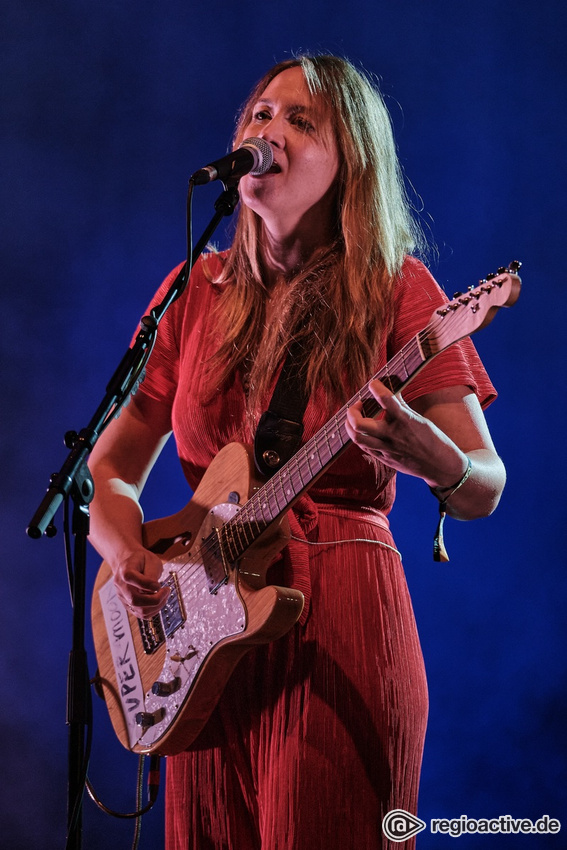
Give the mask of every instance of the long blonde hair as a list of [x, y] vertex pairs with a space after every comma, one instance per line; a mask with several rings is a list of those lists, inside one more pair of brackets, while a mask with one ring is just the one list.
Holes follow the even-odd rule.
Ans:
[[395, 278], [407, 254], [425, 245], [422, 234], [412, 215], [403, 182], [389, 116], [378, 89], [347, 60], [329, 55], [299, 56], [276, 65], [260, 80], [239, 113], [233, 143], [238, 145], [251, 118], [252, 108], [270, 82], [280, 73], [297, 65], [302, 69], [311, 93], [329, 109], [340, 158], [337, 182], [334, 243], [323, 247], [286, 282], [285, 293], [273, 312], [274, 320], [265, 330], [265, 309], [268, 293], [262, 279], [261, 218], [248, 207], [241, 205], [231, 250], [217, 282], [224, 290], [219, 300], [219, 319], [222, 342], [211, 362], [211, 392], [239, 368], [249, 374], [248, 414], [254, 419], [291, 337], [304, 341], [304, 376], [310, 391], [320, 384], [335, 402], [342, 402], [369, 379], [383, 333], [388, 333], [392, 322], [392, 296]]

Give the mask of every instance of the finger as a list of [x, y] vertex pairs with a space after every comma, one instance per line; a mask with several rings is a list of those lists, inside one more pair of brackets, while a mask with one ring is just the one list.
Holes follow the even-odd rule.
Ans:
[[350, 426], [353, 430], [357, 430], [361, 425], [364, 418], [361, 410], [362, 406], [361, 402], [357, 402], [357, 403], [349, 407], [346, 412], [346, 421], [347, 427]]
[[137, 617], [147, 618], [155, 615], [164, 607], [170, 594], [170, 587], [161, 587], [158, 591], [154, 592], [133, 591], [132, 588], [124, 587], [120, 589], [118, 594], [126, 608]]
[[160, 581], [163, 571], [163, 562], [158, 556], [147, 550], [142, 550], [141, 552], [137, 552], [125, 559], [121, 565], [120, 572], [124, 580], [135, 588], [154, 592], [161, 587]]
[[[355, 427], [359, 427], [363, 422], [367, 425], [373, 422], [380, 421], [383, 411], [380, 404], [378, 411], [371, 399], [362, 400], [362, 399], [350, 405], [347, 409], [347, 420]], [[371, 414], [369, 408], [373, 409]]]
[[136, 569], [126, 569], [122, 574], [123, 581], [133, 592], [154, 593], [160, 590], [161, 586], [160, 582], [155, 580]]
[[404, 415], [409, 408], [400, 394], [395, 395], [391, 390], [378, 380], [373, 380], [369, 385], [370, 390], [375, 398], [383, 409], [386, 418], [398, 418]]
[[383, 428], [380, 423], [372, 419], [360, 417], [349, 420], [347, 417], [346, 426], [347, 434], [353, 442], [357, 444], [360, 448], [372, 450], [373, 453], [379, 450], [383, 451], [385, 447], [384, 443]]
[[368, 385], [370, 390], [375, 398], [384, 398], [393, 397], [393, 392], [384, 384], [378, 379], [373, 379]]
[[137, 594], [133, 595], [132, 600], [130, 604], [130, 608], [141, 612], [141, 616], [151, 616], [159, 612], [165, 605], [170, 595], [170, 587], [165, 587], [153, 594]]
[[368, 437], [372, 436], [375, 428], [375, 424], [374, 420], [365, 417], [359, 408], [351, 407], [347, 410], [346, 419], [346, 428], [350, 438], [356, 440], [360, 437]]
[[122, 564], [115, 575], [115, 582], [119, 596], [125, 606], [137, 617], [150, 617], [157, 613], [165, 604], [170, 592], [169, 588], [163, 585], [151, 576], [161, 576], [163, 569], [163, 564], [160, 558], [150, 553], [134, 554]]

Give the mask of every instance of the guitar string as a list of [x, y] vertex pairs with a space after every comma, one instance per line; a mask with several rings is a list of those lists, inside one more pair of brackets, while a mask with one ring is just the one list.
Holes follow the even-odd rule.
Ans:
[[[340, 449], [351, 441], [344, 437], [344, 427], [348, 407], [356, 400], [364, 401], [370, 398], [368, 383], [310, 439], [290, 462], [299, 478], [299, 482], [288, 464], [291, 488], [286, 494], [282, 474], [286, 476], [286, 471], [281, 470], [244, 504], [236, 516], [227, 521], [220, 532], [226, 538], [228, 531], [236, 531], [236, 537], [246, 536], [243, 521], [260, 529], [260, 523], [268, 525], [296, 496], [298, 482], [301, 490], [305, 485], [301, 472], [302, 466], [307, 468], [307, 476], [309, 484], [329, 461], [333, 460]], [[214, 549], [221, 550], [222, 561], [222, 545], [219, 539], [215, 536], [207, 539], [197, 551], [188, 555], [188, 561], [177, 569], [177, 579], [181, 590], [186, 590], [196, 573], [201, 572], [201, 580], [194, 585], [193, 592], [198, 593], [208, 582], [203, 563], [204, 558], [198, 558], [204, 548], [208, 555]], [[418, 334], [409, 341], [377, 374], [383, 378], [396, 373], [403, 367], [406, 376], [405, 361], [410, 359], [407, 355], [415, 355], [419, 353]], [[263, 501], [268, 507], [268, 521], [262, 508], [262, 521], [258, 519], [258, 507]], [[338, 449], [334, 450], [329, 443], [329, 436], [334, 440], [338, 433], [340, 443]], [[324, 437], [323, 446], [329, 455], [321, 460], [321, 437]], [[276, 485], [280, 491], [280, 496], [284, 503], [283, 509], [278, 500]], [[312, 471], [309, 457], [315, 461], [316, 473]], [[433, 323], [429, 324], [430, 334]], [[434, 323], [439, 324], [440, 318]]]
[[[308, 484], [335, 455], [332, 449], [328, 445], [329, 457], [321, 460], [321, 436], [325, 437], [325, 443], [329, 444], [329, 431], [333, 440], [337, 431], [341, 442], [339, 450], [351, 441], [344, 437], [344, 426], [346, 419], [346, 412], [354, 400], [368, 401], [371, 397], [368, 384], [335, 415], [290, 461], [281, 472], [269, 480], [278, 484], [284, 503], [284, 508], [296, 496], [298, 483], [301, 490], [305, 485], [302, 472], [306, 469]], [[388, 367], [402, 365], [419, 351], [419, 333], [395, 355], [386, 367], [376, 375], [383, 377], [388, 376]], [[239, 513], [228, 525], [241, 522], [243, 518], [258, 524], [258, 510], [254, 510], [251, 517], [246, 515], [245, 507], [249, 512], [262, 501], [259, 493], [250, 499]], [[456, 313], [446, 314], [428, 325], [429, 330], [435, 324], [442, 323], [452, 325], [451, 318]], [[288, 498], [290, 491], [285, 489], [287, 485], [283, 484], [283, 477], [289, 473], [291, 481], [291, 499]], [[278, 511], [282, 510], [275, 492], [275, 486], [272, 482], [272, 488]], [[421, 343], [427, 342], [427, 333], [421, 332]], [[317, 456], [319, 460], [315, 462], [316, 472], [312, 470], [310, 460], [315, 460]], [[405, 367], [405, 376], [409, 378], [410, 372]], [[424, 362], [421, 356], [417, 368]], [[273, 511], [269, 515], [269, 523], [273, 518]], [[262, 509], [262, 521], [266, 521]], [[337, 427], [333, 430], [332, 425], [333, 421]], [[268, 496], [267, 503], [271, 502]]]
[[[236, 532], [234, 539], [244, 535], [246, 546], [234, 560], [238, 559], [255, 538], [248, 542], [243, 522], [250, 526], [256, 525], [258, 532], [264, 523], [266, 528], [276, 517], [280, 515], [306, 485], [300, 470], [307, 468], [308, 485], [330, 461], [334, 460], [339, 451], [351, 442], [349, 438], [344, 439], [344, 428], [347, 410], [355, 400], [365, 401], [374, 400], [368, 385], [375, 379], [397, 376], [401, 368], [405, 376], [403, 383], [428, 361], [429, 357], [422, 358], [421, 350], [430, 340], [435, 338], [440, 326], [450, 331], [453, 325], [461, 324], [463, 311], [449, 306], [450, 302], [438, 309], [435, 317], [428, 326], [408, 341], [374, 377], [360, 390], [300, 449], [294, 457], [239, 509], [238, 513], [222, 526], [218, 534], [226, 538], [228, 531]], [[219, 550], [221, 564], [223, 552], [221, 539], [213, 534], [207, 538], [196, 552], [188, 553], [188, 561], [177, 568], [177, 580], [183, 590], [196, 574], [201, 571], [202, 579], [195, 587], [197, 594], [208, 582], [202, 558], [197, 558], [204, 548], [208, 555], [215, 548]], [[330, 448], [329, 435], [335, 440], [335, 433], [339, 435], [341, 445], [336, 449]], [[265, 496], [264, 504], [269, 508], [267, 521], [262, 510], [261, 521], [257, 513]], [[290, 478], [291, 486], [286, 495], [282, 474]], [[465, 296], [467, 300], [461, 305], [465, 306], [477, 296], [472, 291]], [[329, 457], [321, 460], [321, 449], [326, 447]], [[309, 460], [310, 456], [318, 470], [313, 474]], [[275, 486], [279, 487], [283, 508], [279, 502]], [[411, 373], [407, 369], [406, 362], [415, 367]], [[500, 285], [491, 283], [489, 291]]]
[[[321, 435], [328, 443], [329, 431], [329, 426], [336, 425], [335, 431], [340, 435], [340, 443], [339, 450], [351, 440], [343, 440], [343, 431], [346, 420], [346, 412], [353, 399], [340, 409], [331, 420], [304, 446], [292, 461], [296, 460], [295, 464], [301, 489], [305, 486], [301, 474], [301, 463], [306, 459], [309, 472], [307, 477], [311, 480], [315, 477], [312, 473], [309, 462], [309, 454], [312, 459], [319, 455], [318, 468], [316, 474], [325, 466], [320, 457], [320, 451]], [[258, 514], [250, 512], [253, 507], [263, 500], [259, 497], [264, 494], [264, 490], [271, 489], [274, 497], [278, 512], [284, 509], [295, 497], [298, 481], [294, 477], [292, 469], [288, 466], [291, 482], [291, 498], [287, 498], [281, 475], [278, 475], [277, 483], [280, 487], [285, 507], [281, 508], [275, 490], [274, 476], [268, 483], [271, 487], [264, 487], [243, 505], [239, 513], [222, 527], [234, 530], [243, 530], [242, 525], [243, 520], [252, 524], [250, 520], [259, 528]], [[434, 329], [441, 323], [446, 327], [455, 323], [456, 318], [460, 318], [458, 311], [440, 315], [423, 331], [412, 338], [391, 360], [377, 375], [383, 378], [399, 371], [399, 367], [405, 365], [406, 355], [419, 353], [419, 341], [426, 342]], [[202, 580], [195, 588], [197, 593], [208, 582], [201, 559], [196, 558], [204, 548], [210, 553], [213, 548], [218, 548], [221, 552], [222, 559], [222, 545], [218, 537], [207, 539], [197, 552], [188, 557], [187, 563], [180, 566], [177, 571], [177, 580], [184, 590], [196, 571], [201, 570], [203, 575]], [[368, 400], [370, 380], [353, 398], [362, 401]], [[273, 504], [268, 496], [265, 503], [270, 507], [269, 516], [273, 514]], [[334, 459], [335, 455], [330, 449], [330, 457], [326, 462], [330, 459]], [[334, 431], [330, 434], [334, 439]], [[262, 515], [262, 522], [266, 521]], [[403, 370], [408, 375], [407, 369]]]

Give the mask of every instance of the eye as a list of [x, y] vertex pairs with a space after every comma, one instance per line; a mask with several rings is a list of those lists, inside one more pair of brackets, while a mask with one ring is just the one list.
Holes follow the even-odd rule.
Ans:
[[265, 109], [260, 109], [255, 112], [253, 116], [255, 120], [260, 121], [265, 120], [269, 120], [270, 116], [269, 112]]
[[300, 130], [304, 132], [310, 132], [314, 130], [314, 127], [310, 121], [304, 116], [300, 114], [298, 114], [292, 117], [292, 123]]

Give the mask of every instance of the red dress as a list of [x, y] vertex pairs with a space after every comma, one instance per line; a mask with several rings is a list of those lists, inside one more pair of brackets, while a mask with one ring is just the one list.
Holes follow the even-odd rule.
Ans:
[[[427, 717], [427, 686], [421, 649], [401, 561], [390, 532], [387, 516], [395, 497], [395, 472], [370, 462], [352, 445], [297, 505], [293, 526], [301, 539], [291, 542], [286, 580], [305, 591], [308, 605], [300, 622], [283, 638], [249, 652], [234, 672], [208, 724], [187, 753], [167, 758], [166, 847], [172, 850], [372, 850], [391, 846], [380, 829], [384, 814], [399, 807], [417, 815], [418, 785]], [[245, 396], [239, 376], [207, 405], [200, 401], [206, 362], [214, 347], [212, 328], [216, 289], [208, 281], [199, 262], [186, 293], [173, 304], [160, 325], [158, 338], [141, 391], [171, 407], [173, 428], [180, 460], [190, 486], [194, 489], [214, 456], [226, 443], [243, 440]], [[378, 356], [375, 371], [429, 322], [435, 307], [447, 300], [423, 264], [408, 257], [400, 275], [395, 298], [395, 329]], [[432, 390], [455, 385], [470, 385], [485, 407], [496, 394], [469, 339], [436, 357], [402, 393], [408, 402]], [[309, 401], [304, 418], [304, 440], [311, 438], [333, 413], [320, 391]], [[155, 298], [159, 301], [173, 277], [173, 272]]]

